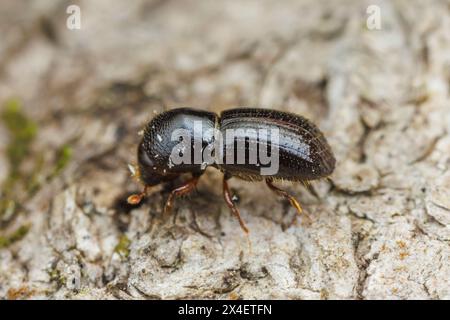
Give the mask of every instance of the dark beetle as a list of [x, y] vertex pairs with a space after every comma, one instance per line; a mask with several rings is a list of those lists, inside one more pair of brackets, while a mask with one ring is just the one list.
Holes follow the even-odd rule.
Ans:
[[[200, 177], [208, 166], [212, 166], [224, 172], [223, 189], [224, 198], [231, 211], [238, 218], [243, 231], [248, 232], [232, 199], [227, 180], [234, 176], [245, 180], [254, 181], [264, 180], [270, 189], [288, 200], [301, 214], [302, 210], [297, 201], [285, 191], [272, 184], [275, 179], [307, 182], [307, 181], [329, 176], [334, 171], [335, 159], [331, 149], [324, 136], [312, 122], [300, 116], [290, 113], [266, 109], [242, 108], [223, 111], [220, 115], [210, 112], [186, 108], [180, 108], [167, 111], [158, 115], [146, 125], [142, 140], [138, 148], [138, 165], [132, 172], [146, 186], [141, 194], [132, 195], [128, 199], [129, 204], [138, 204], [146, 194], [149, 187], [173, 180], [185, 173], [191, 173], [193, 177], [172, 191], [166, 203], [165, 211], [170, 211], [174, 197], [189, 193], [194, 189]], [[258, 157], [252, 159], [250, 155], [266, 149], [266, 156], [277, 156], [278, 162], [277, 172], [261, 175], [261, 169], [268, 166]], [[201, 155], [208, 149], [216, 161], [195, 161], [195, 152]], [[236, 133], [231, 139], [223, 139], [221, 144], [213, 144], [219, 141], [218, 136], [224, 136], [231, 131]], [[189, 160], [175, 164], [173, 163], [174, 155]], [[190, 136], [178, 137], [173, 133], [180, 129]], [[238, 162], [239, 153], [244, 156]], [[270, 135], [261, 134], [270, 131]]]

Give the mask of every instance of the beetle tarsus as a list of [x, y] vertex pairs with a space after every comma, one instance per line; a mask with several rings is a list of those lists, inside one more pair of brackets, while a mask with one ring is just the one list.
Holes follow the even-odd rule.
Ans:
[[312, 220], [310, 216], [305, 212], [303, 210], [299, 202], [292, 196], [286, 191], [274, 185], [272, 179], [266, 179], [266, 183], [269, 188], [278, 195], [283, 197], [289, 201], [292, 206], [296, 209], [299, 216], [304, 215], [311, 222]]

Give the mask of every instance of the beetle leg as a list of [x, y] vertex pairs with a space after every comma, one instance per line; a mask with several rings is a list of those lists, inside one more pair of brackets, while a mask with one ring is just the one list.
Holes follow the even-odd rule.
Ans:
[[232, 213], [238, 220], [241, 227], [246, 234], [250, 233], [249, 232], [249, 231], [241, 217], [239, 211], [236, 206], [232, 199], [232, 197], [227, 181], [230, 177], [229, 176], [225, 174], [224, 176], [223, 183], [223, 193], [225, 201]]
[[135, 194], [131, 195], [127, 198], [127, 202], [132, 205], [136, 205], [140, 203], [144, 197], [146, 197], [148, 193], [149, 186], [144, 186], [144, 188], [143, 192], [139, 193], [140, 194]]
[[278, 195], [283, 197], [288, 200], [293, 207], [297, 210], [298, 215], [300, 215], [304, 214], [307, 218], [307, 219], [311, 221], [310, 217], [307, 213], [303, 211], [298, 201], [286, 191], [281, 189], [273, 184], [273, 180], [271, 179], [265, 179], [266, 183], [269, 188]]
[[194, 176], [189, 180], [187, 181], [182, 185], [172, 190], [166, 202], [164, 210], [164, 213], [168, 213], [171, 211], [174, 198], [177, 197], [188, 194], [194, 190], [198, 182], [199, 178], [199, 176]]

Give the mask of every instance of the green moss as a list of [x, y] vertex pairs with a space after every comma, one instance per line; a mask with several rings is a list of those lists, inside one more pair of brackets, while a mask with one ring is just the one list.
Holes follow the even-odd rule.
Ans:
[[30, 228], [30, 226], [28, 225], [24, 225], [20, 227], [10, 235], [8, 236], [0, 236], [0, 249], [8, 246], [15, 242], [19, 241], [19, 240], [23, 239], [28, 232]]
[[56, 151], [56, 156], [55, 163], [48, 173], [47, 171], [46, 175], [44, 172], [46, 165], [43, 153], [40, 153], [35, 156], [34, 166], [33, 171], [31, 175], [27, 180], [27, 190], [30, 195], [35, 194], [41, 187], [44, 182], [49, 181], [59, 175], [64, 169], [70, 161], [72, 156], [72, 148], [68, 145], [64, 145]]
[[34, 164], [32, 172], [26, 177], [22, 177], [22, 179], [20, 180], [25, 180], [26, 189], [29, 195], [31, 196], [37, 192], [40, 188], [44, 180], [43, 171], [45, 167], [45, 163], [44, 154], [42, 153], [38, 153], [38, 154], [34, 156]]
[[6, 103], [3, 111], [2, 111], [0, 116], [5, 126], [8, 130], [11, 138], [10, 142], [7, 148], [7, 153], [8, 159], [11, 165], [12, 173], [17, 175], [21, 164], [29, 153], [31, 144], [37, 133], [37, 126], [34, 121], [30, 120], [23, 112], [19, 101], [15, 99], [11, 99]]
[[[37, 124], [26, 115], [23, 111], [19, 100], [15, 99], [10, 99], [4, 105], [0, 113], [0, 120], [8, 131], [9, 143], [6, 149], [6, 153], [10, 168], [9, 173], [1, 187], [0, 194], [0, 229], [8, 222], [12, 220], [22, 209], [21, 203], [35, 194], [41, 188], [44, 183], [49, 181], [62, 172], [72, 158], [72, 150], [70, 146], [66, 144], [56, 151], [55, 162], [52, 164], [46, 163], [44, 155], [46, 151], [32, 152], [32, 146], [37, 134], [38, 128]], [[26, 166], [22, 164], [26, 161]]]
[[52, 269], [48, 271], [48, 272], [50, 279], [50, 281], [52, 281], [56, 282], [58, 286], [61, 286], [65, 284], [67, 279], [61, 273], [58, 269]]
[[128, 257], [130, 252], [129, 247], [131, 243], [131, 242], [126, 235], [122, 235], [119, 240], [119, 242], [116, 246], [114, 250], [116, 252], [121, 255], [121, 256], [126, 258]]
[[0, 217], [5, 216], [13, 216], [14, 212], [18, 208], [15, 198], [14, 189], [18, 181], [23, 178], [20, 169], [21, 165], [30, 153], [32, 143], [37, 133], [37, 125], [23, 113], [20, 103], [17, 99], [11, 99], [5, 103], [4, 107], [0, 114], [0, 118], [8, 132], [10, 137], [10, 141], [6, 149], [7, 156], [10, 167], [10, 172], [2, 187], [0, 203]]
[[68, 145], [64, 145], [58, 150], [57, 154], [57, 158], [54, 170], [52, 176], [55, 176], [62, 172], [62, 171], [67, 165], [70, 161], [72, 157], [73, 151], [72, 153], [72, 148]]

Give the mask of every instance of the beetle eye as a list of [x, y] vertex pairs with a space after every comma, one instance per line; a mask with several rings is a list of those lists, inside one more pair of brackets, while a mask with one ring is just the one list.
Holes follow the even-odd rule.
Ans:
[[144, 165], [142, 166], [152, 167], [154, 166], [154, 162], [153, 161], [148, 155], [142, 144], [139, 146], [138, 155], [138, 160], [139, 164]]

